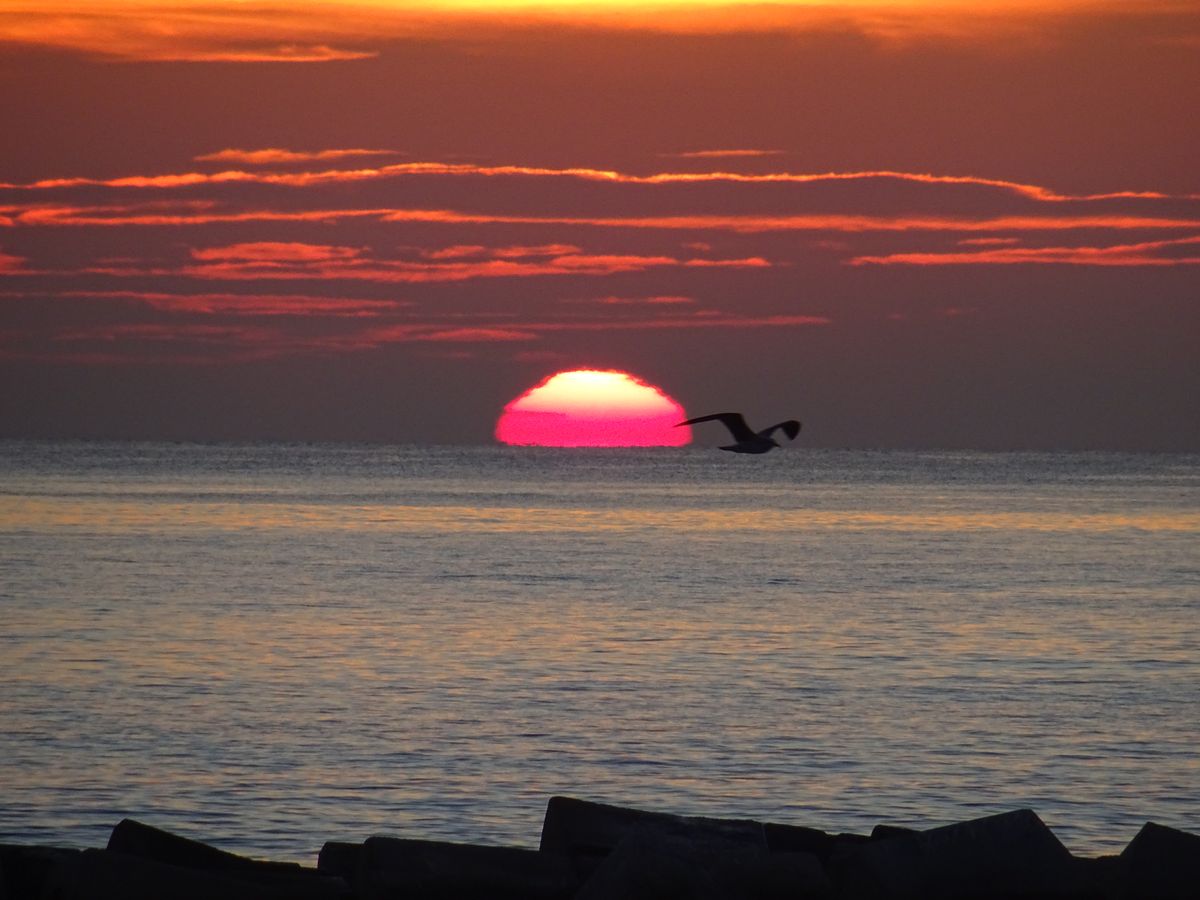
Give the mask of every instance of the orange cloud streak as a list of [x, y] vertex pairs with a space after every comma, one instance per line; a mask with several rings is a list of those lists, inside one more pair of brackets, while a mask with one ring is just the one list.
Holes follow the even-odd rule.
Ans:
[[1101, 247], [1045, 247], [1041, 248], [1003, 247], [974, 251], [901, 253], [878, 256], [859, 256], [850, 261], [852, 265], [980, 265], [1045, 264], [1103, 266], [1171, 266], [1200, 264], [1200, 256], [1163, 256], [1155, 254], [1168, 248], [1200, 244], [1200, 236], [1176, 240], [1149, 242]]
[[[206, 184], [257, 183], [302, 187], [321, 184], [421, 176], [508, 177], [567, 179], [641, 185], [703, 183], [711, 182], [756, 184], [789, 183], [798, 184], [882, 179], [933, 185], [966, 185], [995, 188], [1041, 202], [1089, 201], [1117, 199], [1171, 199], [1172, 195], [1150, 191], [1123, 191], [1078, 195], [1064, 194], [1039, 185], [973, 176], [938, 175], [887, 170], [811, 173], [784, 172], [753, 174], [720, 171], [692, 173], [670, 172], [640, 175], [583, 167], [552, 168], [509, 165], [487, 166], [465, 163], [411, 162], [372, 168], [340, 169], [300, 172], [251, 172], [235, 169], [212, 173], [189, 172], [147, 176], [134, 175], [108, 179], [81, 177], [45, 179], [26, 184], [0, 184], [7, 189], [41, 190], [83, 186], [165, 189]], [[1181, 199], [1200, 199], [1197, 195], [1187, 195]]]
[[477, 278], [583, 275], [599, 276], [664, 267], [700, 268], [704, 267], [763, 268], [773, 265], [763, 258], [707, 259], [629, 254], [588, 254], [569, 246], [553, 245], [529, 248], [505, 247], [478, 258], [424, 259], [419, 261], [362, 258], [359, 249], [305, 244], [261, 242], [191, 250], [191, 256], [199, 262], [176, 268], [146, 268], [123, 262], [103, 263], [87, 267], [84, 272], [120, 277], [183, 276], [202, 279], [246, 281], [269, 280], [356, 280], [386, 283], [418, 283], [462, 281]]
[[374, 317], [414, 306], [411, 302], [395, 300], [382, 300], [293, 294], [265, 295], [222, 293], [178, 294], [159, 292], [121, 291], [64, 291], [55, 295], [64, 298], [118, 299], [138, 302], [162, 311], [182, 313], [257, 316], [328, 316], [342, 318], [363, 318]]
[[892, 216], [845, 214], [758, 215], [754, 214], [602, 217], [494, 214], [447, 209], [341, 208], [290, 210], [259, 209], [227, 212], [209, 211], [151, 212], [139, 204], [94, 206], [40, 204], [0, 208], [13, 227], [51, 227], [188, 226], [251, 222], [330, 222], [352, 218], [374, 218], [382, 221], [458, 225], [548, 225], [667, 230], [723, 231], [745, 234], [794, 231], [881, 232], [930, 231], [974, 233], [992, 231], [1135, 230], [1200, 229], [1200, 218], [1136, 215], [1110, 215], [982, 216], [975, 218], [943, 216]]
[[192, 257], [204, 261], [218, 261], [233, 260], [252, 263], [303, 263], [353, 259], [361, 255], [362, 249], [342, 246], [319, 245], [296, 242], [254, 242], [190, 250]]
[[278, 148], [265, 148], [257, 150], [248, 150], [230, 148], [194, 157], [194, 161], [258, 165], [271, 165], [330, 160], [366, 156], [392, 156], [399, 155], [396, 151], [376, 149], [329, 149], [317, 151], [294, 151]]
[[26, 261], [25, 258], [0, 252], [0, 274], [15, 274], [22, 271]]
[[[252, 0], [215, 0], [169, 3], [162, 0], [91, 0], [84, 5], [56, 0], [31, 0], [0, 16], [0, 41], [60, 48], [119, 59], [242, 62], [322, 62], [359, 59], [375, 54], [382, 43], [415, 35], [476, 36], [549, 26], [712, 34], [751, 31], [851, 30], [888, 42], [936, 39], [950, 42], [1001, 40], [1014, 47], [1044, 39], [1047, 22], [1068, 28], [1075, 13], [1109, 18], [1122, 14], [1122, 5], [1102, 0], [1011, 0], [985, 3], [974, 0], [843, 0], [839, 4], [797, 0], [769, 3], [728, 0], [662, 0], [649, 4], [632, 0], [593, 0], [583, 3], [563, 3], [552, 0], [437, 0], [425, 3], [376, 0], [298, 0], [288, 5]], [[1138, 7], [1165, 15], [1184, 16], [1189, 11], [1181, 4], [1140, 0]]]
[[783, 155], [786, 151], [771, 149], [719, 149], [715, 150], [709, 150], [687, 151], [660, 155], [670, 157], [684, 159], [752, 158], [757, 158], [778, 155]]

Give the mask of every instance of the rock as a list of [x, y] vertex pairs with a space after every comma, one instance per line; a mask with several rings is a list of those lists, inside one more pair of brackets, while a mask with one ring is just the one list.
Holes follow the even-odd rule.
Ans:
[[0, 845], [0, 900], [25, 900], [50, 896], [47, 886], [53, 879], [57, 869], [73, 865], [81, 850], [42, 846]]
[[1103, 856], [1095, 858], [1072, 858], [1073, 882], [1079, 890], [1079, 897], [1101, 900], [1121, 900], [1121, 885], [1124, 875], [1125, 867], [1118, 856]]
[[832, 875], [844, 898], [894, 898], [898, 900], [949, 900], [953, 898], [1063, 898], [1088, 896], [1086, 886], [1081, 886], [1071, 855], [1032, 810], [1021, 810], [858, 845], [831, 860]]
[[281, 874], [297, 874], [304, 870], [298, 864], [256, 860], [228, 852], [192, 839], [183, 837], [127, 818], [123, 820], [112, 830], [106, 849], [116, 852], [188, 868], [215, 871], [247, 872]]
[[589, 873], [601, 859], [613, 851], [631, 829], [636, 827], [656, 829], [696, 839], [714, 839], [766, 849], [767, 843], [762, 824], [754, 821], [681, 816], [650, 812], [564, 797], [552, 797], [548, 803], [541, 835], [541, 851], [566, 854], [575, 859], [583, 873]]
[[768, 849], [774, 852], [803, 852], [815, 855], [824, 865], [837, 853], [849, 846], [867, 842], [869, 838], [862, 835], [845, 833], [831, 834], [818, 829], [801, 826], [766, 823], [763, 827]]
[[106, 850], [112, 854], [151, 861], [185, 870], [225, 875], [240, 882], [261, 885], [288, 892], [288, 896], [317, 898], [338, 897], [349, 895], [349, 887], [343, 879], [292, 863], [258, 860], [242, 856], [126, 818], [113, 829]]
[[829, 897], [831, 888], [818, 859], [810, 853], [772, 852], [749, 843], [713, 835], [688, 834], [685, 830], [665, 828], [661, 822], [636, 825], [629, 829], [616, 848], [600, 863], [575, 900], [663, 900], [799, 900]]
[[1119, 856], [1122, 866], [1122, 897], [1150, 900], [1200, 900], [1200, 836], [1148, 821]]
[[70, 865], [57, 868], [48, 884], [47, 896], [60, 900], [189, 900], [315, 900], [335, 895], [311, 892], [310, 887], [288, 879], [277, 882], [239, 877], [233, 873], [178, 866], [143, 857], [106, 850], [91, 849], [82, 852]]
[[373, 900], [410, 897], [437, 900], [568, 900], [578, 888], [580, 882], [570, 861], [562, 855], [520, 848], [488, 846], [373, 836], [362, 845], [355, 887], [359, 896]]
[[359, 865], [363, 845], [359, 843], [353, 843], [330, 841], [325, 843], [319, 853], [318, 858], [317, 870], [323, 874], [342, 877], [349, 882], [353, 882]]
[[911, 835], [918, 833], [918, 829], [901, 826], [891, 825], [880, 823], [873, 828], [869, 839], [875, 841], [888, 839], [894, 837]]

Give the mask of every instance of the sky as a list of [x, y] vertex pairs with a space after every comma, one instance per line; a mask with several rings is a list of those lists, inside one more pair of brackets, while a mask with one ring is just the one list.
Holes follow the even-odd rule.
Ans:
[[1200, 4], [1169, 0], [741, 2], [377, 2], [214, 0], [186, 2], [0, 0], [0, 437], [490, 443], [504, 406], [557, 371], [584, 368], [629, 371], [697, 415], [739, 409], [752, 423], [801, 418], [804, 447], [1200, 450]]

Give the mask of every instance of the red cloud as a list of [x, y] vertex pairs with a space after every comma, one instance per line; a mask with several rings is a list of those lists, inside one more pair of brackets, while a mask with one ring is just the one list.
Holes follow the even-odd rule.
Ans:
[[1016, 237], [982, 237], [978, 238], [970, 238], [958, 240], [958, 244], [962, 246], [995, 246], [1014, 245], [1020, 243], [1020, 239]]
[[414, 336], [414, 340], [433, 342], [464, 342], [469, 343], [526, 341], [534, 340], [538, 337], [534, 331], [497, 328], [458, 328], [435, 331]]
[[121, 323], [83, 328], [58, 334], [55, 340], [64, 341], [98, 341], [113, 342], [123, 340], [162, 342], [175, 342], [180, 341], [222, 343], [232, 339], [241, 342], [250, 341], [260, 343], [274, 337], [277, 333], [268, 329], [234, 325], [135, 323]]
[[580, 247], [564, 244], [553, 244], [549, 245], [525, 246], [507, 246], [490, 248], [482, 245], [456, 245], [436, 250], [425, 251], [421, 254], [428, 259], [466, 259], [477, 258], [518, 259], [530, 257], [560, 256], [580, 253]]
[[348, 149], [329, 149], [317, 151], [292, 151], [280, 148], [265, 148], [257, 150], [246, 150], [234, 148], [228, 148], [216, 152], [195, 156], [194, 161], [201, 162], [236, 163], [252, 165], [271, 165], [330, 160], [365, 156], [394, 156], [399, 155], [396, 151], [377, 149], [352, 148]]
[[981, 265], [1048, 264], [1102, 266], [1167, 266], [1200, 264], [1200, 256], [1162, 256], [1163, 251], [1172, 248], [1200, 244], [1199, 236], [1181, 239], [1099, 247], [1004, 247], [974, 251], [900, 253], [877, 256], [860, 256], [849, 261], [854, 265]]
[[[446, 282], [482, 278], [563, 275], [606, 275], [625, 272], [636, 272], [659, 267], [766, 267], [772, 264], [761, 258], [723, 259], [679, 259], [667, 256], [570, 253], [558, 256], [507, 257], [487, 254], [483, 258], [418, 260], [361, 259], [354, 248], [333, 248], [311, 245], [256, 245], [214, 248], [209, 256], [200, 257], [200, 264], [185, 266], [176, 273], [196, 278], [231, 280], [285, 279], [354, 280], [401, 283]], [[172, 274], [169, 270], [142, 270], [121, 266], [97, 267], [87, 271], [112, 275]]]
[[302, 263], [352, 259], [358, 257], [363, 251], [359, 248], [311, 244], [295, 242], [254, 242], [191, 250], [192, 257], [201, 261], [219, 260], [234, 260], [254, 262]]
[[22, 271], [26, 260], [25, 258], [0, 252], [0, 274], [15, 274]]
[[709, 172], [669, 172], [641, 175], [584, 167], [557, 168], [513, 165], [489, 166], [465, 163], [411, 162], [371, 168], [339, 169], [305, 172], [251, 172], [233, 170], [211, 173], [194, 172], [100, 179], [82, 177], [39, 180], [28, 184], [0, 184], [4, 188], [37, 190], [89, 185], [117, 188], [163, 189], [204, 184], [245, 183], [277, 184], [298, 187], [322, 184], [408, 177], [509, 177], [597, 181], [616, 184], [653, 185], [706, 183], [785, 184], [880, 180], [932, 185], [963, 185], [1000, 189], [1039, 202], [1093, 201], [1115, 199], [1169, 199], [1170, 195], [1148, 191], [1123, 191], [1078, 195], [1064, 194], [1039, 185], [977, 176], [941, 175], [884, 170], [811, 173], [780, 172], [752, 174], [719, 171]]
[[[367, 51], [339, 49], [327, 42], [358, 46], [414, 36], [510, 35], [534, 27], [652, 30], [659, 33], [716, 34], [751, 31], [760, 32], [850, 30], [879, 41], [902, 42], [918, 39], [965, 43], [985, 38], [1022, 46], [1034, 34], [1077, 21], [1064, 13], [1077, 10], [1089, 23], [1123, 13], [1098, 0], [1051, 3], [1035, 0], [988, 5], [981, 16], [974, 4], [929, 3], [812, 4], [801, 2], [770, 4], [548, 4], [530, 0], [506, 4], [385, 4], [353, 3], [275, 4], [212, 0], [206, 3], [131, 3], [126, 0], [90, 0], [85, 6], [61, 1], [18, 5], [18, 13], [0, 17], [0, 40], [132, 60], [315, 62], [366, 57]], [[1177, 33], [1188, 25], [1187, 4], [1146, 4]]]
[[253, 316], [322, 316], [344, 318], [374, 317], [413, 306], [412, 302], [293, 294], [265, 295], [222, 293], [182, 294], [129, 291], [64, 291], [59, 296], [130, 300], [167, 312]]
[[609, 306], [631, 306], [654, 305], [669, 306], [692, 304], [696, 302], [694, 298], [679, 296], [622, 297], [614, 296], [575, 299], [568, 299], [561, 302], [572, 304], [595, 304]]
[[[1189, 229], [1200, 228], [1200, 218], [1175, 216], [1111, 215], [935, 216], [894, 216], [841, 214], [758, 215], [754, 214], [602, 216], [517, 215], [458, 211], [449, 209], [339, 208], [288, 210], [256, 209], [218, 212], [211, 203], [202, 202], [165, 212], [160, 205], [92, 206], [39, 204], [3, 207], [13, 225], [51, 227], [190, 226], [248, 222], [336, 222], [343, 219], [367, 218], [389, 222], [458, 225], [548, 225], [601, 228], [729, 232], [741, 234], [824, 231], [847, 233], [926, 231], [975, 233], [997, 231], [1025, 231]], [[433, 252], [452, 256], [483, 248], [472, 246]]]
[[661, 154], [665, 156], [687, 159], [734, 158], [754, 158], [781, 155], [786, 151], [770, 149], [728, 149], [718, 150], [705, 150], [681, 152], [670, 154]]

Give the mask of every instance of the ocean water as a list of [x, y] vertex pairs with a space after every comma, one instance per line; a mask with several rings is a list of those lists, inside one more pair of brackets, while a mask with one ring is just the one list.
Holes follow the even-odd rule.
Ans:
[[866, 831], [879, 822], [925, 827], [1031, 806], [1076, 854], [1117, 852], [1147, 819], [1200, 832], [1200, 456], [782, 451], [750, 458], [707, 449], [577, 450], [357, 446], [44, 443], [0, 442], [0, 841], [102, 846], [112, 825], [127, 815], [244, 853], [311, 863], [324, 840], [361, 840], [374, 833], [536, 846], [546, 799], [557, 793], [688, 814], [752, 817], [840, 831]]

